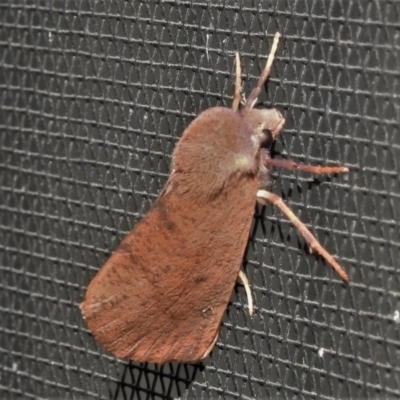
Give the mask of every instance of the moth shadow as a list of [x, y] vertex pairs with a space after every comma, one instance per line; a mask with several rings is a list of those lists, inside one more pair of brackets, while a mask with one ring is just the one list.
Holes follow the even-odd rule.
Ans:
[[[254, 224], [246, 251], [249, 249], [249, 244], [253, 244], [256, 242], [256, 238], [267, 238], [271, 241], [275, 238], [281, 245], [286, 247], [290, 243], [294, 244], [292, 241], [294, 235], [296, 238], [296, 249], [302, 253], [309, 254], [309, 246], [298, 230], [283, 216], [280, 213], [272, 204], [266, 205], [257, 204], [254, 216]], [[283, 201], [287, 203], [292, 196], [293, 192], [293, 188], [291, 187], [281, 196]], [[297, 192], [302, 193], [301, 187], [297, 187]], [[291, 210], [297, 215], [297, 210]], [[314, 256], [318, 256], [315, 253]]]
[[198, 373], [204, 369], [203, 363], [195, 364], [170, 363], [163, 365], [158, 365], [150, 363], [138, 363], [130, 362], [125, 365], [119, 382], [116, 383], [116, 389], [114, 394], [110, 397], [115, 400], [133, 400], [146, 398], [150, 400], [155, 399], [160, 400], [171, 400], [181, 398], [195, 379]]

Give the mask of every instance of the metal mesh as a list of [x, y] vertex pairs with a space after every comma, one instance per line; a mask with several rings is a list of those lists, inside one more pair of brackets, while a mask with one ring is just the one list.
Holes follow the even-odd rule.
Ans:
[[[400, 100], [400, 3], [396, 1], [209, 1], [27, 1], [0, 1], [0, 188], [0, 398], [232, 399], [237, 398], [400, 398], [400, 281], [399, 277], [400, 241]], [[201, 365], [140, 365], [115, 359], [96, 344], [88, 332], [78, 308], [88, 282], [133, 224], [148, 210], [167, 179], [173, 147], [185, 127], [200, 111], [215, 105], [229, 105], [233, 89], [234, 50], [240, 51], [247, 94], [265, 61], [273, 35], [278, 29], [284, 36], [267, 90], [259, 99], [264, 106], [276, 106], [284, 112], [287, 123], [274, 151], [277, 156], [318, 164], [341, 164], [350, 167], [350, 174], [316, 179], [303, 173], [280, 172], [273, 175], [273, 191], [283, 197], [352, 276], [352, 282], [346, 286], [321, 259], [309, 254], [302, 238], [276, 209], [258, 206], [244, 264], [252, 286], [258, 313], [248, 316], [244, 288], [237, 287], [223, 321], [220, 337], [211, 355]]]

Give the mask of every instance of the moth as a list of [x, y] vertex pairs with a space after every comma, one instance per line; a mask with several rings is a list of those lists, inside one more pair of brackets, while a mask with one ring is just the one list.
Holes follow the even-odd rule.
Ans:
[[238, 277], [243, 281], [248, 298], [250, 315], [253, 309], [249, 283], [241, 267], [242, 261], [249, 235], [256, 202], [275, 205], [286, 215], [308, 242], [311, 250], [321, 255], [346, 282], [349, 276], [277, 195], [267, 191], [268, 179], [272, 168], [283, 168], [319, 174], [347, 172], [347, 168], [339, 166], [326, 167], [303, 165], [287, 160], [270, 159], [270, 147], [280, 133], [285, 121], [278, 109], [254, 109], [257, 99], [270, 73], [280, 36], [277, 32], [264, 70], [246, 100], [242, 102], [241, 87], [241, 67], [238, 53], [236, 53], [236, 76], [232, 108], [215, 107], [202, 112], [184, 132], [173, 153], [172, 171], [164, 189], [150, 210], [136, 225], [106, 262], [88, 286], [85, 299], [80, 307], [89, 328], [97, 341], [117, 357], [143, 362], [165, 363], [170, 362], [195, 363], [205, 358], [211, 351], [217, 339], [222, 319]]

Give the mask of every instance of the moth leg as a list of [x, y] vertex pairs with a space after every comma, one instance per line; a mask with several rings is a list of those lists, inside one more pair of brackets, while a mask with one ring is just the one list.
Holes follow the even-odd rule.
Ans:
[[265, 204], [268, 202], [271, 203], [280, 209], [288, 218], [299, 231], [308, 243], [310, 246], [310, 252], [314, 251], [321, 255], [333, 268], [340, 276], [344, 281], [349, 281], [349, 277], [342, 267], [338, 264], [331, 254], [327, 252], [304, 224], [294, 214], [291, 210], [283, 201], [280, 197], [273, 193], [263, 190], [259, 190], [257, 193], [257, 199], [260, 203]]
[[289, 170], [297, 170], [317, 174], [329, 174], [344, 173], [349, 171], [348, 167], [338, 166], [317, 166], [301, 164], [296, 163], [290, 160], [276, 159], [266, 158], [264, 161], [267, 167], [274, 167], [281, 168]]
[[246, 100], [245, 108], [252, 108], [255, 104], [265, 82], [269, 76], [276, 52], [281, 35], [278, 31], [274, 37], [274, 38], [270, 52], [268, 56], [267, 62], [265, 67], [259, 78], [259, 79], [255, 88], [253, 88]]
[[199, 361], [203, 359], [208, 356], [208, 355], [214, 347], [215, 344], [219, 336], [219, 329], [218, 329], [214, 338], [211, 344], [210, 345], [199, 359]]
[[241, 97], [241, 66], [240, 61], [239, 54], [240, 53], [236, 52], [236, 71], [235, 84], [235, 88], [232, 105], [232, 110], [237, 111], [242, 98]]
[[252, 315], [253, 313], [253, 301], [251, 293], [251, 291], [248, 279], [246, 275], [243, 270], [240, 270], [239, 273], [239, 277], [241, 281], [244, 286], [248, 300], [249, 315]]

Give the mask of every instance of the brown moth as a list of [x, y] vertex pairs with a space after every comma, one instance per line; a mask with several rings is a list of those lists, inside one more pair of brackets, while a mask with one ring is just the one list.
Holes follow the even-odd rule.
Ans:
[[278, 196], [266, 190], [270, 170], [275, 167], [318, 173], [338, 173], [348, 171], [346, 167], [322, 167], [297, 164], [291, 161], [271, 159], [269, 151], [271, 144], [279, 134], [285, 121], [277, 109], [252, 109], [269, 75], [280, 36], [277, 32], [265, 69], [241, 109], [241, 73], [239, 57], [236, 53], [236, 79], [232, 108], [215, 107], [202, 112], [184, 132], [174, 151], [171, 175], [164, 189], [150, 210], [125, 238], [90, 283], [81, 309], [91, 332], [99, 343], [116, 356], [141, 362], [165, 363], [172, 361], [190, 363], [199, 361], [209, 354], [217, 339], [223, 315], [238, 277], [243, 281], [249, 300], [249, 310], [252, 314], [251, 294], [246, 276], [240, 269], [250, 230], [256, 202], [275, 204], [294, 223], [314, 251], [322, 255], [344, 280], [350, 279], [332, 256], [328, 253]]

